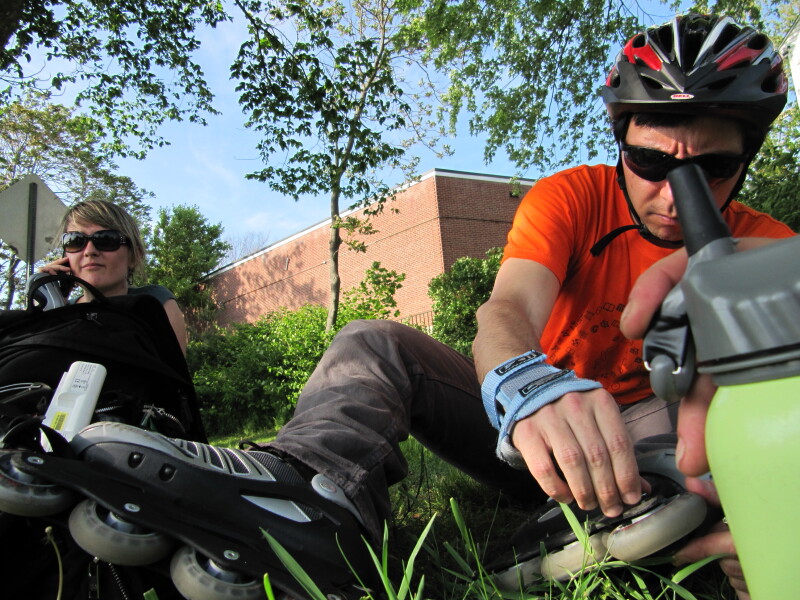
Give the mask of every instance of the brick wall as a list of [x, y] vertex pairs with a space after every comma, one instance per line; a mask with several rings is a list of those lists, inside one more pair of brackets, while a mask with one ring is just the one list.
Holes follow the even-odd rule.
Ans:
[[[340, 273], [343, 291], [362, 281], [365, 272], [374, 261], [379, 261], [384, 268], [406, 274], [406, 278], [396, 297], [402, 318], [429, 312], [431, 303], [427, 293], [428, 282], [462, 256], [483, 257], [487, 249], [504, 244], [519, 198], [510, 196], [511, 188], [507, 177], [491, 176], [434, 170], [423, 175], [420, 181], [398, 193], [395, 199], [387, 204], [382, 214], [371, 217], [377, 233], [356, 238], [368, 244], [366, 253], [355, 252], [343, 245], [340, 250]], [[253, 322], [263, 314], [282, 307], [296, 308], [306, 303], [327, 305], [329, 284], [328, 243], [330, 229], [327, 221], [274, 244], [242, 260], [222, 268], [211, 275], [208, 282], [221, 309], [217, 318], [221, 325], [237, 322]]]

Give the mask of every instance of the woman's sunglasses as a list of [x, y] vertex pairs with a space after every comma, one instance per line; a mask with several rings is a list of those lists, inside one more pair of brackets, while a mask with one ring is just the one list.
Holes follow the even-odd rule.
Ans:
[[636, 175], [646, 180], [653, 182], [663, 181], [670, 171], [684, 164], [696, 164], [703, 170], [707, 179], [727, 179], [736, 174], [739, 168], [747, 159], [747, 154], [734, 155], [730, 154], [705, 154], [682, 159], [678, 159], [671, 155], [651, 148], [630, 145], [622, 143], [620, 147], [625, 164]]
[[62, 234], [61, 243], [64, 251], [70, 253], [79, 252], [83, 250], [90, 240], [98, 251], [115, 251], [119, 249], [121, 245], [125, 245], [129, 244], [129, 239], [120, 232], [116, 230], [101, 230], [89, 235], [79, 232], [72, 231]]

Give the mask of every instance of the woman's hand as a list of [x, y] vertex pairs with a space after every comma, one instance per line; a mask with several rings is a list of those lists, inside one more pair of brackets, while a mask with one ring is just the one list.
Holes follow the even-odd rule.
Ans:
[[68, 257], [64, 256], [52, 262], [39, 267], [38, 271], [52, 275], [57, 275], [61, 273], [67, 274], [71, 273]]

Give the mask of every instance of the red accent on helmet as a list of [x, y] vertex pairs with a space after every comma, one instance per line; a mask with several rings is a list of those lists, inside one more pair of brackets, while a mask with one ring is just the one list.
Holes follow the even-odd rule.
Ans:
[[651, 46], [647, 45], [640, 47], [635, 47], [634, 42], [638, 36], [630, 39], [624, 48], [623, 52], [630, 62], [636, 64], [638, 59], [646, 64], [648, 68], [655, 70], [660, 70], [663, 63]]
[[739, 66], [746, 63], [751, 65], [757, 57], [763, 53], [763, 49], [754, 49], [746, 47], [744, 43], [740, 43], [737, 47], [733, 48], [728, 52], [718, 57], [715, 61], [717, 63], [719, 71], [723, 71], [733, 67]]

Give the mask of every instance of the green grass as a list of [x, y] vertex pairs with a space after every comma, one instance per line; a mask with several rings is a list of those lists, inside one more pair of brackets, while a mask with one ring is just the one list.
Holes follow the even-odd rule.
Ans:
[[265, 443], [273, 440], [278, 430], [271, 430], [269, 431], [249, 432], [235, 435], [217, 436], [209, 440], [212, 445], [227, 448], [234, 448], [238, 447], [240, 443], [247, 442], [252, 442], [258, 444]]
[[[433, 455], [412, 439], [402, 445], [409, 467], [409, 476], [390, 490], [395, 511], [391, 522], [387, 524], [387, 536], [384, 549], [387, 559], [382, 561], [376, 556], [376, 568], [383, 572], [388, 589], [381, 591], [392, 600], [422, 600], [429, 597], [438, 600], [675, 600], [736, 600], [735, 596], [716, 564], [701, 564], [682, 569], [673, 568], [668, 556], [652, 557], [633, 565], [623, 565], [618, 561], [601, 561], [601, 566], [584, 572], [565, 584], [541, 581], [513, 593], [498, 591], [484, 568], [506, 548], [510, 535], [526, 518], [527, 514], [511, 505], [500, 494], [479, 484]], [[236, 436], [212, 441], [218, 445], [236, 446], [242, 438]], [[252, 438], [243, 437], [259, 443], [271, 440], [275, 432]]]

